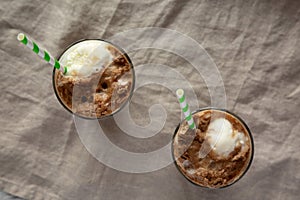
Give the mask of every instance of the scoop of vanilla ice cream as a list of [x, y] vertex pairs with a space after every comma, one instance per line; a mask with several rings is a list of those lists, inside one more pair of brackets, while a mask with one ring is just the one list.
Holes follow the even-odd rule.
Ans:
[[87, 40], [78, 43], [69, 48], [62, 56], [59, 60], [62, 65], [67, 66], [67, 71], [66, 76], [85, 77], [89, 76], [94, 73], [99, 72], [107, 65], [113, 61], [113, 56], [107, 48], [110, 44], [106, 42], [98, 40]]
[[244, 145], [245, 137], [243, 133], [236, 131], [238, 130], [233, 130], [232, 124], [226, 119], [224, 118], [218, 118], [210, 123], [207, 130], [207, 134], [206, 136], [209, 144], [215, 153], [217, 153], [219, 156], [226, 157], [232, 152], [237, 145]]

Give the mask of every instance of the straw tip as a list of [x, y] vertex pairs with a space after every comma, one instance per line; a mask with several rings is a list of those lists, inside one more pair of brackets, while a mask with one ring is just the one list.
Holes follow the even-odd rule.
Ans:
[[25, 38], [25, 34], [21, 33], [19, 33], [17, 37], [18, 40], [21, 41]]
[[176, 91], [176, 95], [179, 96], [183, 96], [184, 92], [183, 89], [177, 89]]

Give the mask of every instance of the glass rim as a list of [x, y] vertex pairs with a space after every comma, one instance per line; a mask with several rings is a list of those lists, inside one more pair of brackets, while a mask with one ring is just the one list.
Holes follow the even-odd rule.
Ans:
[[238, 178], [229, 184], [219, 187], [214, 188], [212, 187], [207, 187], [196, 183], [186, 176], [181, 170], [176, 161], [177, 159], [175, 158], [174, 151], [174, 140], [180, 127], [185, 120], [184, 118], [177, 126], [174, 132], [172, 139], [171, 151], [172, 157], [174, 161], [175, 165], [177, 169], [185, 178], [187, 180], [193, 184], [199, 187], [211, 190], [220, 189], [224, 189], [231, 186], [237, 182], [246, 174], [250, 167], [252, 163], [254, 156], [254, 140], [251, 132], [250, 129], [243, 119], [236, 114], [226, 109], [213, 107], [203, 107], [205, 108], [200, 108], [196, 110], [191, 113], [193, 115], [199, 112], [208, 110], [212, 110], [221, 111], [229, 114], [233, 116], [238, 119], [247, 131], [250, 139], [251, 153], [248, 164], [247, 165], [243, 172], [243, 173], [240, 174]]
[[53, 68], [52, 79], [52, 83], [55, 95], [59, 102], [67, 111], [76, 116], [83, 119], [94, 120], [102, 120], [110, 118], [115, 114], [122, 110], [127, 104], [130, 101], [134, 91], [135, 85], [135, 72], [133, 64], [130, 58], [126, 52], [119, 46], [109, 41], [102, 39], [96, 39], [90, 38], [92, 39], [81, 39], [74, 42], [67, 46], [60, 54], [57, 58], [58, 61], [64, 53], [70, 48], [75, 45], [81, 42], [92, 40], [102, 41], [107, 43], [110, 44], [121, 52], [125, 57], [130, 65], [130, 67], [132, 74], [132, 83], [129, 96], [128, 97], [122, 104], [120, 107], [111, 113], [110, 114], [98, 117], [88, 117], [74, 112], [66, 105], [64, 103], [60, 97], [56, 89], [55, 78], [55, 72], [58, 70], [55, 68]]

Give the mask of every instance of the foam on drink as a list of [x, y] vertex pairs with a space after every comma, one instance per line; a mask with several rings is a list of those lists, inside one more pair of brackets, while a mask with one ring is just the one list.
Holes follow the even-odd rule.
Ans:
[[104, 69], [104, 67], [111, 63], [113, 60], [113, 56], [108, 49], [110, 45], [104, 41], [96, 40], [90, 40], [83, 42], [79, 43], [73, 46], [66, 51], [60, 59], [60, 63], [65, 66], [68, 66], [68, 70], [65, 76], [86, 77], [98, 72]]
[[208, 127], [207, 132], [207, 140], [213, 150], [214, 151], [219, 155], [223, 157], [227, 157], [230, 153], [234, 151], [235, 147], [239, 145], [239, 144], [243, 145], [245, 142], [245, 138], [244, 134], [238, 131], [233, 129], [232, 125], [227, 119], [223, 118], [219, 118], [211, 122]]

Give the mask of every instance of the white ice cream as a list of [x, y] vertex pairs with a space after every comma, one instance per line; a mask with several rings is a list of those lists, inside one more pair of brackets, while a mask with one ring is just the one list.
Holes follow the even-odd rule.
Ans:
[[211, 122], [208, 127], [207, 134], [207, 138], [210, 145], [214, 152], [223, 157], [227, 157], [234, 149], [239, 144], [243, 146], [245, 142], [246, 139], [243, 133], [236, 131], [238, 130], [233, 130], [232, 124], [226, 119], [224, 118], [220, 118]]
[[62, 65], [67, 66], [67, 71], [66, 76], [85, 77], [89, 76], [94, 73], [99, 72], [107, 65], [113, 61], [113, 56], [107, 48], [110, 44], [106, 42], [98, 40], [85, 40], [87, 41], [80, 42], [74, 45], [65, 52], [59, 60]]

